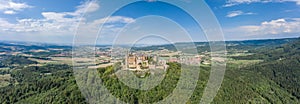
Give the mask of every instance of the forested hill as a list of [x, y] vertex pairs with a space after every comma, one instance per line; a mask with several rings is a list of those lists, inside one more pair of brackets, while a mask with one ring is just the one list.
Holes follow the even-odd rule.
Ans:
[[285, 89], [294, 96], [296, 96], [299, 100], [300, 98], [300, 37], [299, 39], [293, 42], [285, 44], [279, 47], [277, 47], [272, 50], [259, 50], [262, 51], [256, 54], [256, 55], [260, 56], [264, 56], [265, 60], [264, 62], [247, 68], [247, 70], [252, 70], [257, 72], [262, 75], [272, 80]]
[[[272, 81], [268, 83], [270, 83], [274, 82], [276, 84], [268, 84], [264, 83], [262, 87], [266, 87], [266, 85], [273, 85], [270, 90], [275, 96], [279, 96], [283, 94], [281, 93], [274, 93], [275, 86], [279, 86], [281, 90], [288, 92], [290, 94], [299, 100], [300, 98], [300, 38], [298, 38], [298, 39], [276, 47], [269, 47], [261, 48], [257, 50], [254, 49], [249, 51], [254, 55], [230, 57], [236, 60], [262, 60], [264, 61], [253, 65], [250, 65], [245, 67], [239, 68], [239, 72], [231, 72], [234, 73], [239, 73], [239, 74], [243, 73], [248, 75], [252, 75], [249, 73], [253, 73], [253, 77], [258, 77], [256, 78], [252, 78], [257, 80], [258, 81], [268, 81], [266, 80]], [[256, 83], [254, 84], [260, 84], [264, 82], [258, 82], [252, 81]], [[270, 98], [269, 100], [275, 100], [271, 98]], [[287, 99], [286, 101], [281, 101], [284, 102], [288, 101]], [[278, 99], [282, 100], [283, 98]]]
[[260, 48], [249, 48], [248, 52], [250, 53], [254, 53], [253, 55], [245, 56], [240, 56], [234, 57], [232, 58], [239, 59], [259, 59], [263, 60], [268, 61], [282, 60], [288, 58], [295, 57], [299, 56], [300, 50], [300, 38], [295, 39], [291, 40], [290, 41], [284, 44], [276, 44], [278, 45], [273, 44], [272, 46], [271, 42], [269, 46], [267, 43], [264, 47]]

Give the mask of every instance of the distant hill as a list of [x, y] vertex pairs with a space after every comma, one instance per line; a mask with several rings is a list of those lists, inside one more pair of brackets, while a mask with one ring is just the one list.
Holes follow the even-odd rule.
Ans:
[[52, 44], [48, 44], [38, 43], [22, 42], [10, 42], [4, 41], [6, 42], [0, 41], [0, 52], [7, 52], [12, 51], [10, 48], [7, 47], [16, 47], [16, 50], [13, 51], [25, 51], [34, 50], [42, 49], [57, 48], [69, 49], [69, 50], [73, 47], [71, 46], [60, 45]]
[[[285, 38], [283, 39], [272, 39], [256, 40], [252, 40], [234, 41], [226, 41], [226, 48], [230, 50], [231, 49], [247, 50], [252, 49], [257, 49], [266, 47], [270, 48], [271, 47], [281, 46], [280, 45], [295, 41], [296, 40], [298, 40], [298, 38]], [[175, 48], [182, 48], [186, 49], [193, 48], [195, 47], [187, 47], [185, 46], [189, 46], [194, 43], [198, 50], [198, 52], [201, 52], [210, 51], [210, 47], [208, 42], [199, 42], [191, 43], [187, 42], [185, 43], [175, 43], [175, 45], [171, 44], [161, 45], [157, 45], [142, 47], [134, 47], [131, 49], [136, 50], [157, 50], [166, 49], [176, 51], [177, 49]]]
[[262, 46], [271, 45], [279, 45], [283, 44], [297, 40], [299, 39], [297, 38], [284, 38], [282, 39], [267, 39], [255, 40], [251, 40], [235, 41], [226, 41], [227, 44], [233, 44], [244, 45], [248, 46], [250, 45], [254, 45], [259, 46], [260, 44], [260, 46], [264, 45]]

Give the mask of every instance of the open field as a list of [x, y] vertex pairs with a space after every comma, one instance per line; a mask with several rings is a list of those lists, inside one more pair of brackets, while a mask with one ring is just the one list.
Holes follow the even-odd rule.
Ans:
[[[72, 60], [74, 60], [70, 57], [52, 57], [51, 60], [46, 60], [40, 59], [30, 58], [30, 60], [36, 61], [41, 64], [65, 64], [72, 65]], [[91, 58], [75, 58], [73, 59], [77, 61], [88, 62], [93, 62], [93, 59]]]
[[30, 60], [35, 61], [36, 61], [41, 64], [52, 63], [56, 61], [49, 60], [45, 60], [33, 58], [29, 58]]
[[239, 67], [244, 67], [250, 65], [256, 64], [264, 61], [262, 60], [236, 60], [229, 58], [227, 58], [227, 64], [230, 64], [235, 65]]
[[0, 87], [4, 87], [9, 85], [10, 84], [9, 80], [10, 82], [11, 76], [10, 74], [6, 74], [4, 75], [0, 75]]
[[87, 68], [92, 69], [101, 68], [105, 68], [109, 66], [111, 66], [115, 63], [109, 63], [107, 64], [102, 64], [95, 66], [90, 66]]
[[8, 68], [0, 68], [0, 71], [8, 71], [10, 69]]
[[252, 53], [236, 53], [232, 54], [227, 54], [227, 56], [248, 56], [254, 54]]

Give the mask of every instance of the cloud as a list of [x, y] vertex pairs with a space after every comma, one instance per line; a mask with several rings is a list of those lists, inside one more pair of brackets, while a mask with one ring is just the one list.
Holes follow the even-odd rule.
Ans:
[[281, 0], [283, 1], [290, 2], [294, 2], [298, 5], [300, 5], [300, 0]]
[[[29, 33], [36, 32], [43, 35], [48, 35], [46, 34], [53, 35], [73, 35], [76, 30], [79, 23], [83, 24], [83, 27], [85, 27], [86, 33], [89, 34], [88, 32], [97, 32], [100, 25], [106, 23], [108, 23], [104, 26], [104, 30], [108, 32], [115, 31], [119, 30], [119, 24], [124, 24], [131, 23], [135, 21], [133, 18], [118, 16], [107, 17], [96, 19], [93, 21], [87, 22], [85, 18], [81, 18], [84, 13], [89, 13], [94, 12], [98, 10], [100, 6], [99, 6], [98, 2], [92, 1], [87, 1], [76, 7], [78, 9], [73, 12], [43, 12], [40, 14], [44, 17], [40, 19], [17, 19], [17, 23], [11, 23], [6, 20], [7, 19], [0, 18], [0, 32], [5, 33], [11, 32], [14, 33], [14, 32], [23, 34], [25, 31], [25, 33]], [[11, 11], [7, 11], [7, 13], [14, 13]]]
[[264, 3], [275, 2], [279, 3], [284, 2], [293, 2], [297, 4], [298, 5], [300, 5], [300, 0], [227, 0], [225, 5], [223, 6], [225, 7], [229, 7], [242, 4], [246, 4], [257, 3]]
[[16, 14], [16, 12], [12, 10], [7, 10], [2, 13], [7, 14], [13, 15], [11, 14]]
[[249, 12], [245, 13], [245, 12], [239, 10], [237, 11], [232, 11], [227, 13], [226, 17], [234, 17], [242, 15], [252, 15], [255, 13]]
[[117, 23], [115, 22], [122, 23], [127, 23], [125, 24], [130, 23], [132, 23], [136, 21], [132, 18], [120, 16], [111, 16], [113, 17], [108, 17], [100, 19], [94, 21], [93, 24], [97, 24], [110, 23]]
[[67, 19], [64, 17], [68, 16], [75, 17], [79, 17], [83, 15], [85, 13], [89, 13], [97, 11], [100, 7], [98, 2], [94, 0], [93, 1], [89, 1], [85, 2], [75, 8], [77, 8], [77, 10], [73, 12], [58, 12], [60, 13], [54, 12], [43, 12], [42, 14], [46, 19], [53, 20], [63, 20]]
[[0, 3], [0, 11], [1, 11], [5, 14], [15, 14], [19, 11], [21, 11], [27, 8], [32, 8], [33, 6], [28, 5], [25, 3], [21, 3], [15, 2], [11, 0], [1, 0]]
[[[11, 22], [8, 20], [0, 17], [0, 39], [15, 40], [27, 41], [50, 42], [64, 42], [71, 43], [74, 36], [73, 36], [75, 32], [82, 34], [86, 34], [87, 37], [97, 34], [100, 26], [103, 25], [102, 32], [103, 33], [102, 37], [110, 37], [114, 35], [119, 31], [122, 30], [122, 26], [124, 26], [128, 23], [132, 23], [135, 22], [135, 19], [128, 17], [120, 16], [116, 16], [97, 18], [93, 18], [93, 20], [88, 19], [82, 15], [86, 14], [91, 13], [96, 11], [100, 9], [99, 2], [91, 1], [87, 1], [82, 3], [75, 8], [77, 9], [72, 12], [43, 12], [40, 14], [44, 17], [38, 19], [30, 18], [20, 19], [16, 19], [16, 22]], [[108, 38], [104, 38], [109, 42]], [[78, 24], [81, 24], [80, 27], [78, 27]], [[81, 28], [78, 31], [77, 28]]]
[[[99, 7], [98, 3], [94, 1], [87, 1], [78, 6], [77, 8], [78, 9], [73, 12], [42, 12], [41, 15], [45, 18], [37, 19], [17, 19], [17, 23], [11, 23], [7, 21], [4, 19], [0, 19], [0, 23], [4, 23], [0, 26], [2, 28], [2, 32], [48, 32], [64, 34], [69, 34], [76, 30], [76, 24], [80, 23], [81, 17], [85, 12], [87, 13], [96, 11]], [[14, 12], [12, 11], [6, 11], [7, 14], [12, 13]]]
[[101, 32], [102, 32], [101, 35], [111, 35], [111, 37], [117, 34], [114, 34], [118, 32], [123, 29], [123, 25], [124, 26], [127, 24], [135, 22], [135, 19], [129, 17], [119, 16], [110, 16], [112, 17], [108, 17], [97, 19], [91, 22], [87, 22], [81, 25], [80, 30], [85, 32], [81, 32], [79, 33], [90, 34], [97, 34], [97, 33], [99, 29], [100, 25], [103, 25]]
[[151, 2], [156, 2], [158, 0], [146, 0], [144, 1]]
[[81, 5], [77, 6], [77, 10], [75, 11], [73, 15], [76, 15], [84, 13], [89, 13], [94, 12], [100, 8], [99, 3], [97, 1], [93, 0], [94, 1], [85, 2]]
[[233, 29], [229, 31], [227, 31], [227, 32], [249, 35], [247, 36], [264, 35], [276, 35], [293, 34], [299, 34], [300, 32], [300, 18], [290, 18], [286, 19], [283, 18], [279, 19], [269, 21], [265, 21], [258, 25], [251, 25], [241, 26], [237, 28]]

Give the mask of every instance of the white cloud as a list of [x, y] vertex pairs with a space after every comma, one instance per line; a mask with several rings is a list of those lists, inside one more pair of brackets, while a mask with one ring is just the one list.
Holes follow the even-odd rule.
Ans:
[[0, 3], [0, 11], [1, 11], [5, 14], [16, 14], [18, 10], [19, 11], [23, 11], [21, 10], [28, 8], [32, 8], [33, 6], [28, 5], [25, 3], [21, 3], [15, 2], [11, 0], [1, 0]]
[[100, 8], [100, 7], [97, 1], [93, 0], [94, 1], [85, 2], [81, 5], [77, 6], [77, 10], [73, 13], [73, 15], [77, 15], [85, 13], [89, 13], [94, 12]]
[[300, 0], [274, 0], [277, 2], [294, 2], [298, 5], [300, 5]]
[[[91, 7], [95, 9], [94, 10], [99, 8], [99, 5], [96, 2], [90, 2], [92, 1], [88, 2], [82, 3], [82, 5], [78, 6], [76, 11], [72, 12], [43, 12], [41, 13], [44, 18], [38, 19], [19, 19], [18, 18], [17, 23], [10, 23], [4, 19], [0, 19], [1, 21], [0, 23], [5, 23], [5, 25], [0, 25], [0, 28], [1, 26], [3, 32], [41, 32], [39, 33], [46, 32], [50, 33], [49, 32], [53, 33], [53, 35], [58, 33], [63, 34], [72, 34], [73, 30], [74, 32], [76, 28], [76, 24], [78, 24], [81, 18], [80, 16], [86, 11], [89, 6], [90, 8], [92, 4], [93, 6]], [[98, 6], [96, 6], [94, 5], [98, 5]], [[93, 11], [88, 11], [91, 12]]]
[[245, 12], [239, 10], [237, 11], [232, 11], [227, 13], [226, 17], [234, 17], [242, 15], [252, 15], [255, 13], [249, 12], [245, 13]]
[[102, 28], [101, 35], [110, 35], [112, 36], [119, 31], [122, 30], [122, 26], [124, 26], [126, 24], [135, 22], [135, 20], [133, 18], [120, 16], [110, 16], [112, 17], [107, 17], [94, 20], [94, 21], [82, 24], [80, 28], [81, 28], [80, 30], [85, 32], [81, 32], [81, 33], [90, 34], [97, 34], [97, 33], [99, 29], [100, 25], [104, 24]]
[[243, 4], [258, 3], [262, 3], [275, 2], [279, 2], [277, 3], [284, 2], [293, 2], [297, 4], [298, 5], [300, 5], [300, 0], [227, 0], [225, 5], [223, 6], [226, 7], [235, 6], [236, 5]]
[[156, 2], [158, 0], [145, 0], [148, 2]]
[[242, 33], [246, 35], [252, 36], [257, 35], [276, 35], [293, 34], [299, 34], [300, 32], [300, 18], [290, 18], [288, 19], [279, 19], [268, 21], [263, 22], [259, 25], [253, 25], [241, 26], [237, 28], [231, 30], [232, 33], [237, 33], [241, 34]]
[[110, 23], [117, 23], [115, 22], [122, 23], [132, 23], [136, 21], [132, 18], [125, 17], [121, 16], [111, 16], [113, 17], [108, 17], [100, 19], [94, 21], [93, 24], [97, 24]]
[[[10, 23], [6, 20], [1, 18], [0, 18], [0, 23], [1, 31], [4, 31], [11, 30], [9, 29], [15, 25]], [[5, 29], [5, 27], [6, 27], [6, 28]]]
[[[66, 43], [72, 42], [72, 39], [75, 32], [86, 35], [88, 37], [98, 33], [99, 28], [102, 24], [106, 23], [108, 24], [103, 25], [102, 32], [103, 33], [102, 37], [108, 37], [112, 36], [123, 28], [121, 27], [128, 23], [132, 23], [136, 21], [132, 18], [120, 16], [104, 17], [87, 21], [88, 19], [82, 15], [90, 13], [97, 11], [100, 7], [98, 2], [92, 1], [87, 1], [76, 7], [77, 9], [72, 12], [42, 12], [41, 14], [43, 17], [39, 19], [30, 18], [24, 19], [17, 19], [16, 22], [11, 22], [6, 19], [0, 17], [0, 38], [2, 39], [15, 40], [28, 41], [51, 42], [68, 42]], [[79, 28], [78, 26], [79, 22], [81, 24]], [[75, 29], [80, 28], [80, 31]], [[107, 38], [106, 39], [108, 42]]]
[[79, 6], [76, 8], [78, 9], [73, 12], [43, 12], [41, 13], [44, 18], [38, 19], [17, 19], [17, 23], [11, 23], [6, 20], [7, 19], [1, 19], [0, 17], [0, 32], [4, 33], [11, 32], [23, 33], [26, 32], [37, 32], [40, 34], [45, 35], [47, 35], [42, 33], [46, 33], [50, 35], [73, 35], [77, 28], [77, 25], [81, 22], [84, 26], [83, 25], [88, 35], [89, 33], [87, 32], [96, 32], [101, 24], [108, 23], [109, 23], [109, 25], [105, 25], [104, 30], [108, 32], [111, 31], [116, 31], [120, 29], [118, 24], [123, 23], [123, 24], [130, 23], [136, 21], [132, 18], [125, 17], [121, 16], [115, 16], [102, 18], [89, 22], [85, 21], [85, 18], [80, 17], [85, 13], [90, 13], [95, 11], [99, 9], [100, 6], [99, 6], [98, 2], [92, 1], [88, 1], [84, 3], [83, 3]]
[[11, 14], [9, 15], [13, 14], [16, 14], [16, 12], [12, 10], [7, 10], [2, 13], [7, 14]]

